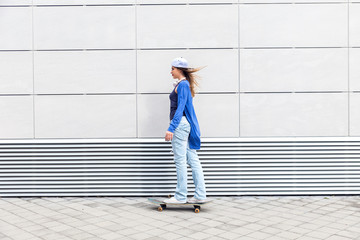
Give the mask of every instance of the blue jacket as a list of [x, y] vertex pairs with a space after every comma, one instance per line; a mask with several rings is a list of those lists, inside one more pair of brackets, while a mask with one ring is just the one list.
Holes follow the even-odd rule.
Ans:
[[178, 104], [177, 109], [168, 129], [169, 132], [174, 132], [180, 122], [184, 112], [187, 119], [190, 124], [191, 129], [189, 136], [189, 149], [200, 149], [201, 143], [200, 134], [200, 130], [199, 126], [193, 105], [193, 99], [190, 88], [190, 83], [186, 80], [182, 81], [178, 84], [177, 90], [178, 98]]

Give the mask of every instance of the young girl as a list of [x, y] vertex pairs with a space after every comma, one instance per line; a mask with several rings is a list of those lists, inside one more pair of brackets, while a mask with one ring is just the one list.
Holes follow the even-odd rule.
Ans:
[[[174, 89], [169, 96], [171, 105], [170, 110], [170, 125], [166, 133], [165, 140], [168, 141], [172, 141], [172, 148], [174, 155], [174, 161], [176, 166], [177, 178], [177, 185], [174, 197], [165, 200], [166, 203], [184, 203], [189, 202], [194, 203], [205, 202], [206, 198], [206, 192], [203, 171], [196, 150], [200, 148], [201, 143], [200, 136], [200, 131], [197, 119], [193, 105], [193, 98], [195, 95], [195, 85], [198, 85], [195, 79], [195, 75], [193, 73], [198, 71], [202, 68], [189, 68], [186, 59], [181, 57], [173, 59], [171, 73], [174, 79], [177, 79], [174, 84]], [[193, 180], [195, 185], [195, 193], [193, 197], [187, 201], [187, 164], [191, 167]]]

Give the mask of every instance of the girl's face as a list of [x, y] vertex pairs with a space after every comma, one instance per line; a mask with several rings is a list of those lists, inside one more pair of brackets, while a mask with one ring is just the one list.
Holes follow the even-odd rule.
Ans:
[[172, 75], [174, 79], [179, 79], [181, 76], [181, 70], [177, 68], [172, 66], [171, 71], [171, 75]]

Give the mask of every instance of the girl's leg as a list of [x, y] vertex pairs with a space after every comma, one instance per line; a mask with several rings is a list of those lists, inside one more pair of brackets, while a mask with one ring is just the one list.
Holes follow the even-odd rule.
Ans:
[[175, 195], [174, 197], [179, 201], [186, 201], [187, 197], [187, 166], [186, 162], [187, 152], [186, 145], [190, 130], [190, 125], [186, 122], [182, 120], [177, 128], [175, 129], [174, 134], [172, 141], [172, 147], [174, 155], [174, 161], [176, 166], [177, 178], [177, 185]]
[[192, 175], [195, 187], [195, 192], [194, 197], [197, 199], [202, 200], [206, 199], [206, 191], [204, 177], [202, 167], [196, 151], [195, 149], [190, 149], [189, 147], [189, 143], [187, 143], [187, 162], [190, 166], [192, 170]]

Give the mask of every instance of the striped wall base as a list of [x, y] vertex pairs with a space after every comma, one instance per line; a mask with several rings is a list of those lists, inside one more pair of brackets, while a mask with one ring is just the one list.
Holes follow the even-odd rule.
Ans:
[[[174, 193], [176, 185], [176, 172], [170, 143], [160, 139], [66, 139], [58, 140], [44, 139], [40, 140], [0, 140], [0, 197], [41, 196], [166, 196]], [[354, 137], [311, 137], [303, 138], [202, 138], [202, 149], [197, 151], [203, 167], [208, 196], [267, 195], [315, 195], [360, 194], [360, 138]], [[189, 196], [194, 193], [190, 168], [188, 172]]]

